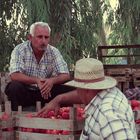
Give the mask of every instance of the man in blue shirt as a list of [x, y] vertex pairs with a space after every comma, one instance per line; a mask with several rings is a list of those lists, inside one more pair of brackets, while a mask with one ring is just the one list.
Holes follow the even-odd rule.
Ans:
[[46, 102], [48, 102], [58, 94], [62, 93], [68, 90], [72, 90], [70, 88], [66, 88], [63, 86], [57, 86], [59, 85], [69, 80], [70, 80], [70, 75], [68, 70], [67, 65], [58, 49], [48, 44], [49, 43], [50, 35], [51, 30], [48, 24], [43, 22], [37, 22], [33, 24], [32, 24], [30, 28], [30, 33], [28, 37], [29, 40], [22, 43], [16, 46], [12, 52], [11, 56], [10, 65], [9, 72], [10, 70], [10, 76], [12, 81], [8, 84], [5, 91], [7, 95], [9, 100], [11, 101], [12, 107], [13, 110], [17, 110], [17, 106], [21, 105], [24, 107], [35, 105], [36, 101], [41, 101], [43, 106]]

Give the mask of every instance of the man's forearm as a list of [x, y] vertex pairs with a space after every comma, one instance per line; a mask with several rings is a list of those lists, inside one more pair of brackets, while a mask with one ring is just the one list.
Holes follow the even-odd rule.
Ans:
[[69, 80], [70, 80], [70, 75], [66, 73], [62, 74], [59, 74], [58, 76], [50, 78], [51, 79], [53, 80], [53, 84], [61, 84]]
[[[28, 76], [24, 74], [19, 72], [14, 72], [16, 73], [12, 73], [10, 76], [12, 81], [13, 80], [14, 80], [29, 84], [37, 84], [37, 79], [38, 79], [40, 78]], [[69, 74], [61, 74], [55, 77], [49, 78], [53, 80], [53, 84], [60, 84], [65, 82], [69, 80], [70, 80], [70, 78]]]
[[39, 79], [35, 77], [31, 77], [26, 75], [19, 72], [15, 72], [17, 73], [12, 73], [10, 76], [12, 81], [13, 80], [14, 80], [22, 82], [28, 84], [37, 84], [37, 79]]
[[57, 97], [59, 101], [59, 103], [62, 107], [64, 105], [69, 106], [70, 104], [70, 106], [74, 104], [82, 104], [82, 102], [79, 97], [77, 93], [77, 90], [72, 90], [74, 91], [71, 91], [67, 93], [62, 94], [57, 96]]

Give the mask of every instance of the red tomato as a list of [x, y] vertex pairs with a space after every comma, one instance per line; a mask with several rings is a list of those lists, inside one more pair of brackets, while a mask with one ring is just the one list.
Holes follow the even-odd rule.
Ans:
[[70, 107], [64, 107], [62, 108], [63, 112], [65, 112], [69, 113], [70, 111]]
[[63, 112], [62, 114], [62, 118], [65, 119], [69, 119], [69, 113], [67, 112]]
[[134, 107], [139, 107], [140, 103], [140, 101], [136, 100], [131, 100], [130, 103], [131, 101], [131, 106]]
[[48, 118], [49, 116], [49, 118], [53, 116], [55, 116], [55, 115], [54, 111], [49, 111], [47, 115]]
[[137, 124], [140, 124], [140, 118], [139, 120], [135, 120], [136, 125]]
[[6, 121], [7, 120], [10, 118], [10, 115], [6, 114], [8, 113], [3, 113], [1, 117], [1, 119]]

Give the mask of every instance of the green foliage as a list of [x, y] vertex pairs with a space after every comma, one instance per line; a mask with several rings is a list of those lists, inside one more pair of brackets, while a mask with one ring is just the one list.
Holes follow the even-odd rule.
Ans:
[[[0, 70], [7, 70], [12, 49], [18, 44], [25, 40], [28, 32], [29, 27], [33, 22], [40, 21], [44, 21], [49, 23], [52, 30], [50, 43], [58, 48], [62, 53], [69, 66], [75, 63], [76, 60], [83, 57], [97, 57], [97, 49], [98, 45], [115, 45], [136, 44], [140, 43], [140, 21], [139, 23], [140, 15], [140, 0], [116, 0], [116, 5], [112, 8], [110, 0], [98, 1], [100, 0], [5, 0], [7, 1], [1, 0], [0, 5], [0, 56], [2, 61], [0, 63]], [[133, 53], [139, 52], [136, 49]], [[108, 53], [114, 53], [113, 51]]]
[[49, 20], [49, 14], [48, 16], [49, 11], [48, 10], [50, 9], [47, 1], [43, 0], [20, 0], [20, 2], [22, 5], [24, 10], [25, 10], [24, 12], [26, 13], [28, 21], [27, 23], [29, 26], [33, 23], [37, 21], [41, 21], [48, 22]]

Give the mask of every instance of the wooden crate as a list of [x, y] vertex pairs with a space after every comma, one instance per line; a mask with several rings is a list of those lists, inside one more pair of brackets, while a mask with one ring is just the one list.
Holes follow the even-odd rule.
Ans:
[[134, 87], [140, 87], [140, 69], [132, 69], [132, 74]]
[[131, 69], [129, 68], [105, 68], [105, 74], [109, 76], [113, 77], [117, 80], [118, 84], [117, 85], [120, 89], [121, 90], [124, 92], [125, 90], [129, 88], [129, 84], [131, 80]]
[[[28, 113], [36, 114], [36, 112], [22, 112], [22, 110], [20, 106], [18, 112], [13, 112], [11, 111], [10, 102], [6, 102], [5, 105], [5, 112], [1, 112], [0, 115], [1, 115], [4, 113], [8, 114], [10, 117], [7, 119], [6, 120], [0, 119], [0, 140], [47, 140], [78, 140], [80, 136], [82, 130], [84, 126], [84, 120], [78, 120], [76, 116], [77, 110], [75, 106], [70, 108], [70, 119], [61, 119], [41, 118], [36, 117], [30, 118], [26, 116]], [[63, 130], [68, 133], [64, 135], [62, 134], [46, 134], [43, 130], [43, 133], [39, 131], [22, 131], [23, 129], [21, 128], [31, 129], [31, 130], [35, 129], [44, 130]], [[10, 128], [10, 131], [4, 131], [8, 129], [6, 128]], [[37, 110], [41, 109], [39, 108], [41, 107], [37, 106]], [[37, 104], [40, 105], [40, 104], [41, 103]]]
[[[16, 140], [47, 140], [78, 140], [80, 136], [80, 134], [75, 133], [78, 132], [82, 130], [84, 125], [84, 121], [82, 120], [76, 120], [76, 118], [74, 116], [76, 115], [75, 108], [71, 108], [70, 115], [71, 116], [70, 119], [66, 120], [62, 119], [58, 119], [40, 118], [35, 118], [37, 117], [32, 118], [28, 118], [26, 117], [22, 114], [16, 118], [16, 127], [20, 129], [17, 130], [16, 133]], [[49, 134], [29, 132], [22, 132], [20, 128], [27, 128], [36, 129], [53, 130], [59, 130], [70, 131], [70, 133], [66, 135], [56, 134]]]
[[[84, 124], [84, 120], [77, 120], [76, 115], [77, 111], [76, 106], [70, 108], [70, 119], [60, 119], [42, 118], [35, 117], [31, 118], [27, 117], [26, 115], [30, 113], [35, 114], [37, 113], [35, 112], [22, 112], [22, 111], [21, 107], [18, 108], [18, 112], [12, 112], [11, 110], [11, 106], [10, 102], [6, 102], [5, 105], [5, 110], [6, 114], [10, 115], [10, 117], [8, 119], [4, 120], [1, 119], [1, 131], [0, 135], [2, 140], [47, 140], [75, 140], [79, 139], [80, 135], [81, 134], [76, 132], [81, 132], [81, 131], [83, 128]], [[40, 131], [22, 131], [23, 129], [21, 128], [24, 128], [30, 130], [36, 129], [43, 130], [63, 130], [69, 132], [69, 133], [64, 135], [58, 134], [50, 134], [40, 133]], [[40, 110], [41, 106], [40, 108], [41, 103], [39, 102], [37, 102], [37, 110]], [[12, 131], [2, 131], [8, 128], [12, 128]], [[1, 112], [2, 115], [5, 112]]]
[[[140, 61], [138, 61], [140, 58], [140, 54], [137, 53], [140, 48], [140, 45], [133, 44], [135, 45], [122, 45], [104, 46], [98, 46], [98, 59], [102, 61], [104, 65], [105, 69], [122, 69], [122, 74], [124, 69], [128, 68], [131, 69], [131, 73], [133, 68], [134, 70], [135, 68], [140, 70]], [[121, 77], [117, 77], [115, 78], [119, 81], [123, 81], [118, 85], [120, 87], [122, 91], [125, 91], [126, 88], [134, 88], [132, 73], [130, 75], [130, 81], [128, 82], [127, 78], [123, 76], [123, 79], [121, 75]], [[140, 83], [139, 82], [138, 80], [135, 80], [135, 84], [136, 86]], [[126, 83], [125, 85], [125, 81], [126, 79]]]
[[[99, 60], [101, 60], [104, 64], [105, 65], [117, 66], [122, 67], [127, 67], [131, 68], [134, 67], [138, 67], [136, 66], [140, 67], [140, 63], [135, 60], [138, 60], [140, 58], [140, 54], [136, 53], [138, 49], [139, 50], [140, 49], [140, 45], [114, 45], [112, 46], [98, 46], [98, 56]], [[113, 62], [115, 62], [110, 60], [114, 60], [116, 61], [115, 65]], [[121, 53], [117, 53], [119, 52], [121, 51]], [[110, 53], [111, 52], [113, 53]]]

